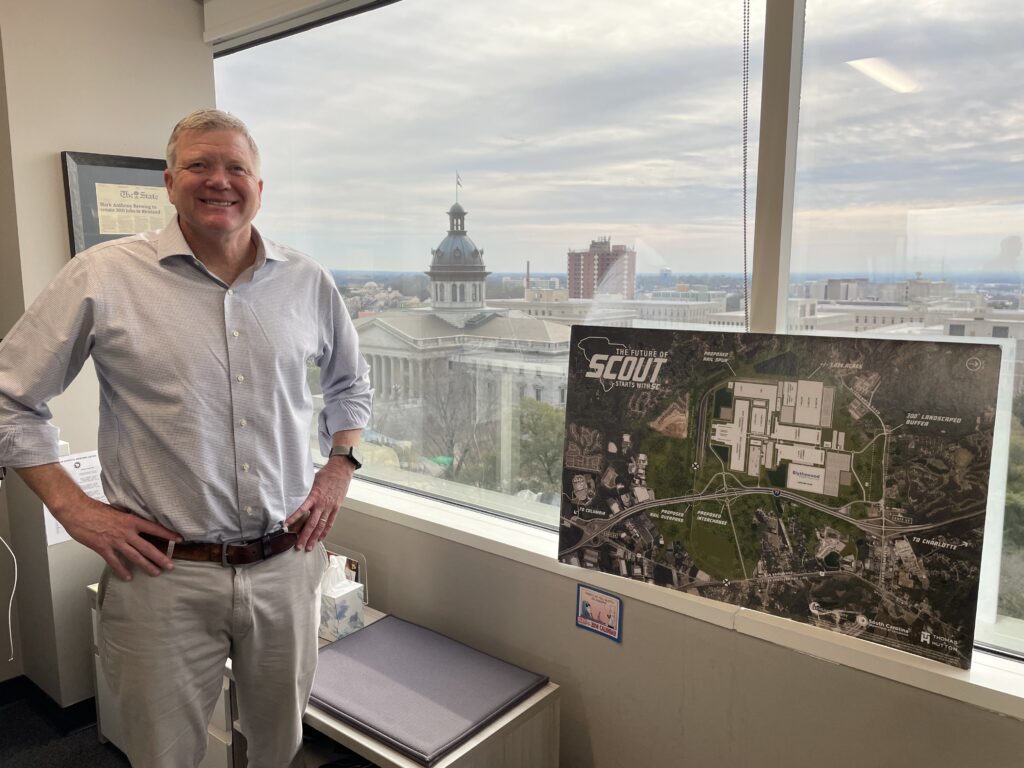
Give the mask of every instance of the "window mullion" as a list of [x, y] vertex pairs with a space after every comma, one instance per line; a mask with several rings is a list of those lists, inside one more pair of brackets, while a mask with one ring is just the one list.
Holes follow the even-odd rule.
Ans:
[[784, 332], [786, 325], [797, 138], [804, 31], [805, 0], [768, 0], [766, 11], [758, 156], [750, 306], [751, 331], [766, 333]]

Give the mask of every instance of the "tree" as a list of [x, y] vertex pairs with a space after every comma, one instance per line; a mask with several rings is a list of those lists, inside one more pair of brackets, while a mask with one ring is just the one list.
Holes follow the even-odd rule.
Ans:
[[520, 478], [524, 485], [534, 492], [550, 491], [556, 492], [560, 489], [565, 436], [563, 410], [534, 399], [522, 398], [520, 405], [521, 434], [520, 451]]
[[[1004, 530], [1002, 564], [1000, 574], [999, 613], [1018, 618], [1024, 618], [1024, 428], [1016, 416], [1011, 424], [1008, 474], [1006, 488], [1006, 500], [1004, 510]], [[1024, 401], [1022, 396], [1018, 401]]]
[[1014, 418], [1011, 424], [1010, 446], [1008, 461], [1008, 473], [1006, 487], [1006, 501], [1004, 523], [1004, 536], [1007, 541], [1018, 547], [1024, 547], [1024, 428], [1019, 420]]
[[438, 458], [445, 462], [445, 471], [443, 476], [447, 479], [457, 479], [467, 459], [474, 451], [474, 439], [473, 387], [470, 377], [457, 375], [453, 370], [443, 370], [426, 377], [424, 399], [425, 416], [423, 433], [424, 452], [431, 458]]

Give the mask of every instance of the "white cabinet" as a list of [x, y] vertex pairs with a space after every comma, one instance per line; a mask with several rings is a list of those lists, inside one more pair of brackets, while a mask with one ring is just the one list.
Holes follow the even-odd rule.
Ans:
[[[93, 675], [89, 655], [82, 652], [91, 640], [88, 611], [80, 590], [99, 578], [104, 566], [103, 558], [74, 539], [50, 544], [47, 536], [54, 531], [42, 513], [42, 504], [15, 473], [9, 473], [3, 485], [9, 507], [10, 541], [18, 560], [17, 609], [20, 640], [19, 658], [23, 673], [61, 707], [68, 707], [93, 696]], [[4, 569], [9, 567], [6, 550], [1, 548]], [[62, 443], [61, 456], [66, 455], [68, 444]], [[5, 589], [3, 608], [6, 617], [7, 594]], [[5, 631], [1, 646], [7, 648]]]

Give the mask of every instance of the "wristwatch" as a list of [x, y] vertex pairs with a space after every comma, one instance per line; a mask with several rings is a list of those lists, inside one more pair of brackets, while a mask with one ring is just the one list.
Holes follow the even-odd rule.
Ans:
[[334, 446], [331, 450], [328, 458], [332, 458], [336, 456], [342, 456], [349, 460], [354, 466], [357, 471], [363, 466], [362, 461], [354, 446]]

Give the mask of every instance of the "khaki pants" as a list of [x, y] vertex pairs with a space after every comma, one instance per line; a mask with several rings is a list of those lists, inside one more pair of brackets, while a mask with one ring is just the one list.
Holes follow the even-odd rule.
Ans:
[[176, 560], [174, 569], [153, 578], [136, 569], [131, 582], [123, 582], [105, 571], [99, 591], [100, 657], [127, 742], [123, 745], [134, 768], [181, 768], [198, 766], [206, 750], [208, 724], [221, 689], [226, 658], [231, 657], [241, 731], [247, 739], [249, 768], [286, 768], [299, 753], [301, 744], [301, 717], [309, 696], [316, 664], [319, 609], [315, 597], [328, 560], [322, 545], [310, 552], [290, 550], [261, 563], [236, 567]]

